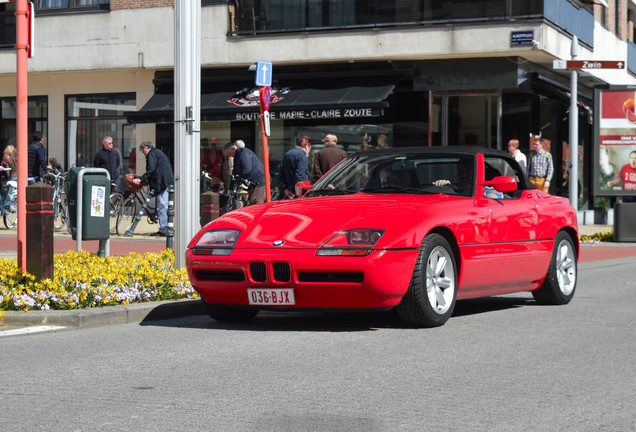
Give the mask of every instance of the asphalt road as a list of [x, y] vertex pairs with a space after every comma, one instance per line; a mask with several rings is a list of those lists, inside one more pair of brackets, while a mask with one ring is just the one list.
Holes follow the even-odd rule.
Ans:
[[222, 325], [202, 315], [121, 325], [0, 338], [0, 422], [3, 431], [45, 430], [50, 431], [193, 430], [244, 431], [636, 431], [636, 392], [634, 312], [636, 305], [636, 262], [624, 259], [587, 264], [580, 269], [578, 290], [570, 305], [558, 307], [537, 306], [527, 294], [460, 302], [454, 315], [445, 326], [435, 329], [407, 329], [390, 313], [332, 314], [264, 313], [247, 325]]

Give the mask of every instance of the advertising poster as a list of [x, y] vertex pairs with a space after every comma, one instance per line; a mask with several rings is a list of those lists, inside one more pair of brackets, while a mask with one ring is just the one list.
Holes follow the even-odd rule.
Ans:
[[636, 89], [623, 88], [597, 89], [595, 101], [596, 121], [595, 128], [597, 159], [599, 166], [595, 166], [594, 187], [595, 195], [602, 196], [609, 196], [636, 195], [636, 114], [635, 110], [636, 98]]
[[90, 217], [105, 217], [105, 187], [101, 186], [92, 186], [91, 193], [91, 210]]

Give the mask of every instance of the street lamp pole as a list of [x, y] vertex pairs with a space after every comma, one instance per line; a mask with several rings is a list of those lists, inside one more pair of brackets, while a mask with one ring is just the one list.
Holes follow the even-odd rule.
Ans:
[[200, 25], [201, 0], [175, 0], [175, 40], [174, 44], [175, 58], [175, 83], [174, 87], [175, 99], [174, 109], [175, 157], [175, 211], [176, 215], [175, 240], [175, 267], [185, 268], [185, 252], [189, 241], [194, 237], [199, 227], [200, 187], [200, 93], [200, 42], [201, 38]]
[[[569, 184], [569, 200], [574, 209], [578, 211], [578, 129], [579, 125], [578, 118], [578, 71], [575, 69], [571, 69], [571, 79], [569, 119], [569, 150], [570, 148], [569, 161], [570, 169], [568, 174]], [[572, 39], [571, 54], [573, 61], [579, 54], [579, 50], [578, 39], [575, 34]]]

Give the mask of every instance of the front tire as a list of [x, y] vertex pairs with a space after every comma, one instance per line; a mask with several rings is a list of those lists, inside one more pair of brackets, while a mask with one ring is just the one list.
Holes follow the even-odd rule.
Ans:
[[539, 289], [532, 292], [532, 294], [537, 303], [547, 305], [561, 305], [569, 303], [573, 297], [576, 288], [577, 272], [576, 250], [573, 242], [570, 236], [564, 232], [559, 232], [555, 240], [554, 247], [547, 275], [543, 283]]
[[257, 309], [249, 309], [237, 307], [215, 304], [206, 302], [202, 297], [201, 299], [203, 304], [210, 317], [219, 322], [246, 322], [251, 320], [258, 314], [259, 310]]
[[438, 234], [430, 234], [423, 240], [413, 274], [409, 288], [396, 309], [399, 316], [405, 323], [418, 327], [434, 327], [443, 325], [451, 316], [455, 306], [457, 294], [457, 272], [456, 261], [451, 246], [445, 238]]
[[136, 204], [133, 194], [125, 199], [117, 216], [116, 231], [118, 235], [123, 236], [132, 224], [135, 216]]
[[13, 195], [8, 201], [5, 205], [5, 210], [4, 208], [5, 213], [3, 219], [5, 225], [7, 229], [11, 229], [15, 227], [17, 223], [18, 210], [17, 207], [17, 195]]

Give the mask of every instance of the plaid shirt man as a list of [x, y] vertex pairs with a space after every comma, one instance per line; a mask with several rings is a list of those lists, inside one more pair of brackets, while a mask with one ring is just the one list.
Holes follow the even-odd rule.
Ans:
[[531, 155], [528, 165], [528, 175], [533, 177], [537, 177], [539, 178], [543, 177], [549, 182], [552, 178], [554, 170], [551, 153], [544, 151], [540, 153], [536, 152]]

